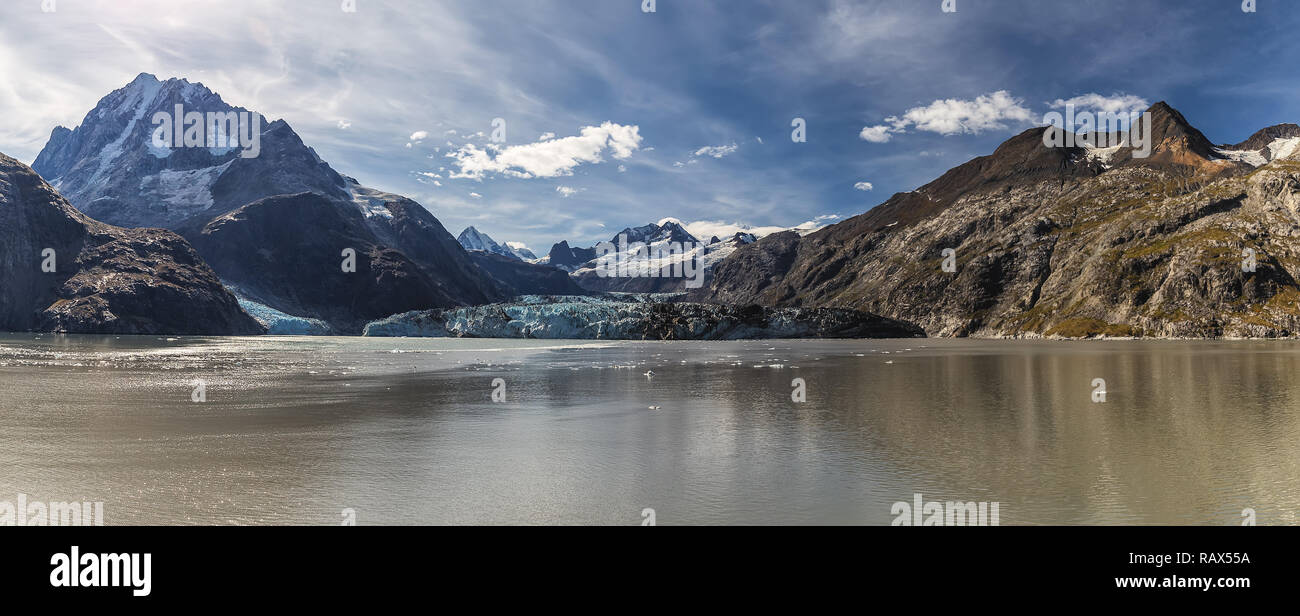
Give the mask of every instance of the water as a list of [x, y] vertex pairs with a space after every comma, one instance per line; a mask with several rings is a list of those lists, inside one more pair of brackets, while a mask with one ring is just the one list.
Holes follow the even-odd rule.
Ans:
[[[1054, 342], [945, 340], [694, 342], [579, 342], [427, 339], [82, 337], [22, 334], [0, 336], [0, 501], [103, 501], [107, 524], [340, 524], [345, 507], [354, 509], [357, 524], [640, 524], [643, 509], [654, 508], [657, 524], [890, 524], [892, 503], [914, 499], [999, 502], [1001, 524], [1240, 524], [1242, 509], [1254, 508], [1259, 524], [1297, 524], [1300, 500], [1300, 342]], [[792, 378], [806, 380], [807, 403], [791, 402]], [[1106, 380], [1106, 402], [1092, 402], [1094, 377]], [[506, 403], [492, 402], [494, 378], [505, 379]], [[206, 403], [192, 402], [195, 379], [206, 381]]]

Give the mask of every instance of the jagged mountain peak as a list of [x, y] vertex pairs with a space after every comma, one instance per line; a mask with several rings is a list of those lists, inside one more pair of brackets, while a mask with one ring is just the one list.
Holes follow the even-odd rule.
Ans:
[[691, 234], [675, 219], [665, 218], [656, 223], [648, 224], [633, 228], [629, 227], [624, 229], [614, 236], [610, 241], [616, 244], [624, 237], [628, 243], [637, 242], [653, 243], [663, 241], [671, 241], [681, 243], [700, 243], [697, 239]]
[[536, 255], [524, 248], [520, 249], [512, 246], [510, 242], [498, 243], [485, 233], [481, 232], [475, 226], [468, 226], [457, 238], [458, 242], [467, 250], [487, 252], [522, 261], [531, 261], [537, 259]]
[[[32, 166], [77, 207], [99, 221], [126, 227], [157, 227], [193, 232], [211, 218], [264, 196], [315, 191], [344, 201], [350, 200], [345, 181], [305, 144], [285, 120], [268, 121], [252, 111], [230, 105], [203, 84], [176, 77], [161, 81], [150, 73], [141, 73], [135, 80], [103, 97], [74, 130], [56, 130]], [[197, 147], [173, 141], [162, 147], [154, 139], [163, 126], [155, 117], [170, 118], [174, 130], [183, 127], [184, 117], [177, 119], [177, 107], [183, 114], [204, 113], [203, 135]], [[207, 122], [212, 113], [235, 114], [237, 135], [228, 135], [229, 128], [217, 127], [215, 135]], [[222, 134], [236, 139], [236, 144], [225, 143]]]
[[502, 247], [489, 236], [481, 232], [475, 226], [469, 226], [460, 233], [457, 238], [461, 245], [468, 250], [479, 250], [489, 252], [495, 252]]

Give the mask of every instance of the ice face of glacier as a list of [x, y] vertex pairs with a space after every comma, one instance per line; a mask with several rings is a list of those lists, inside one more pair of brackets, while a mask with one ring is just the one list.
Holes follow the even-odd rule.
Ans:
[[550, 298], [526, 297], [517, 302], [455, 309], [408, 312], [370, 323], [364, 329], [364, 336], [456, 337], [629, 340], [724, 340], [782, 338], [854, 338], [923, 337], [921, 330], [914, 325], [854, 310], [742, 307], [649, 301], [631, 301], [627, 298], [559, 296]]
[[289, 336], [319, 336], [332, 335], [334, 332], [328, 324], [320, 320], [290, 315], [267, 306], [239, 296], [238, 301], [241, 308], [261, 324], [266, 327], [268, 335]]

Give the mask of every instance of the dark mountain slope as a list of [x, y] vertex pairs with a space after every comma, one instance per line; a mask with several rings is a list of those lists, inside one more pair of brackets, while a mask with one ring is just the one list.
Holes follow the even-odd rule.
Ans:
[[[114, 334], [158, 334], [247, 335], [264, 333], [264, 329], [241, 309], [235, 299], [183, 238], [159, 229], [122, 229], [94, 221], [75, 209], [31, 169], [8, 157], [0, 154], [0, 285], [0, 330]], [[41, 267], [52, 249], [55, 271], [47, 273]]]

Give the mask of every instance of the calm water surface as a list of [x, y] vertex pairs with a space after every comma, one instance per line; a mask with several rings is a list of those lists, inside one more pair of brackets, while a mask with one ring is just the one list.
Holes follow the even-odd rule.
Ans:
[[[1243, 508], [1254, 508], [1260, 524], [1297, 524], [1300, 502], [1300, 342], [1054, 342], [951, 340], [699, 342], [585, 342], [423, 339], [86, 337], [0, 334], [0, 500], [103, 501], [107, 524], [339, 524], [343, 508], [355, 509], [358, 524], [640, 524], [643, 508], [654, 508], [658, 524], [890, 524], [892, 504], [922, 493], [925, 500], [997, 501], [1003, 524], [1240, 524]], [[793, 378], [806, 381], [807, 403], [791, 402]], [[1106, 402], [1092, 402], [1094, 377], [1106, 380]], [[206, 403], [191, 402], [194, 380], [206, 381]], [[495, 378], [506, 381], [506, 403], [491, 401]]]

